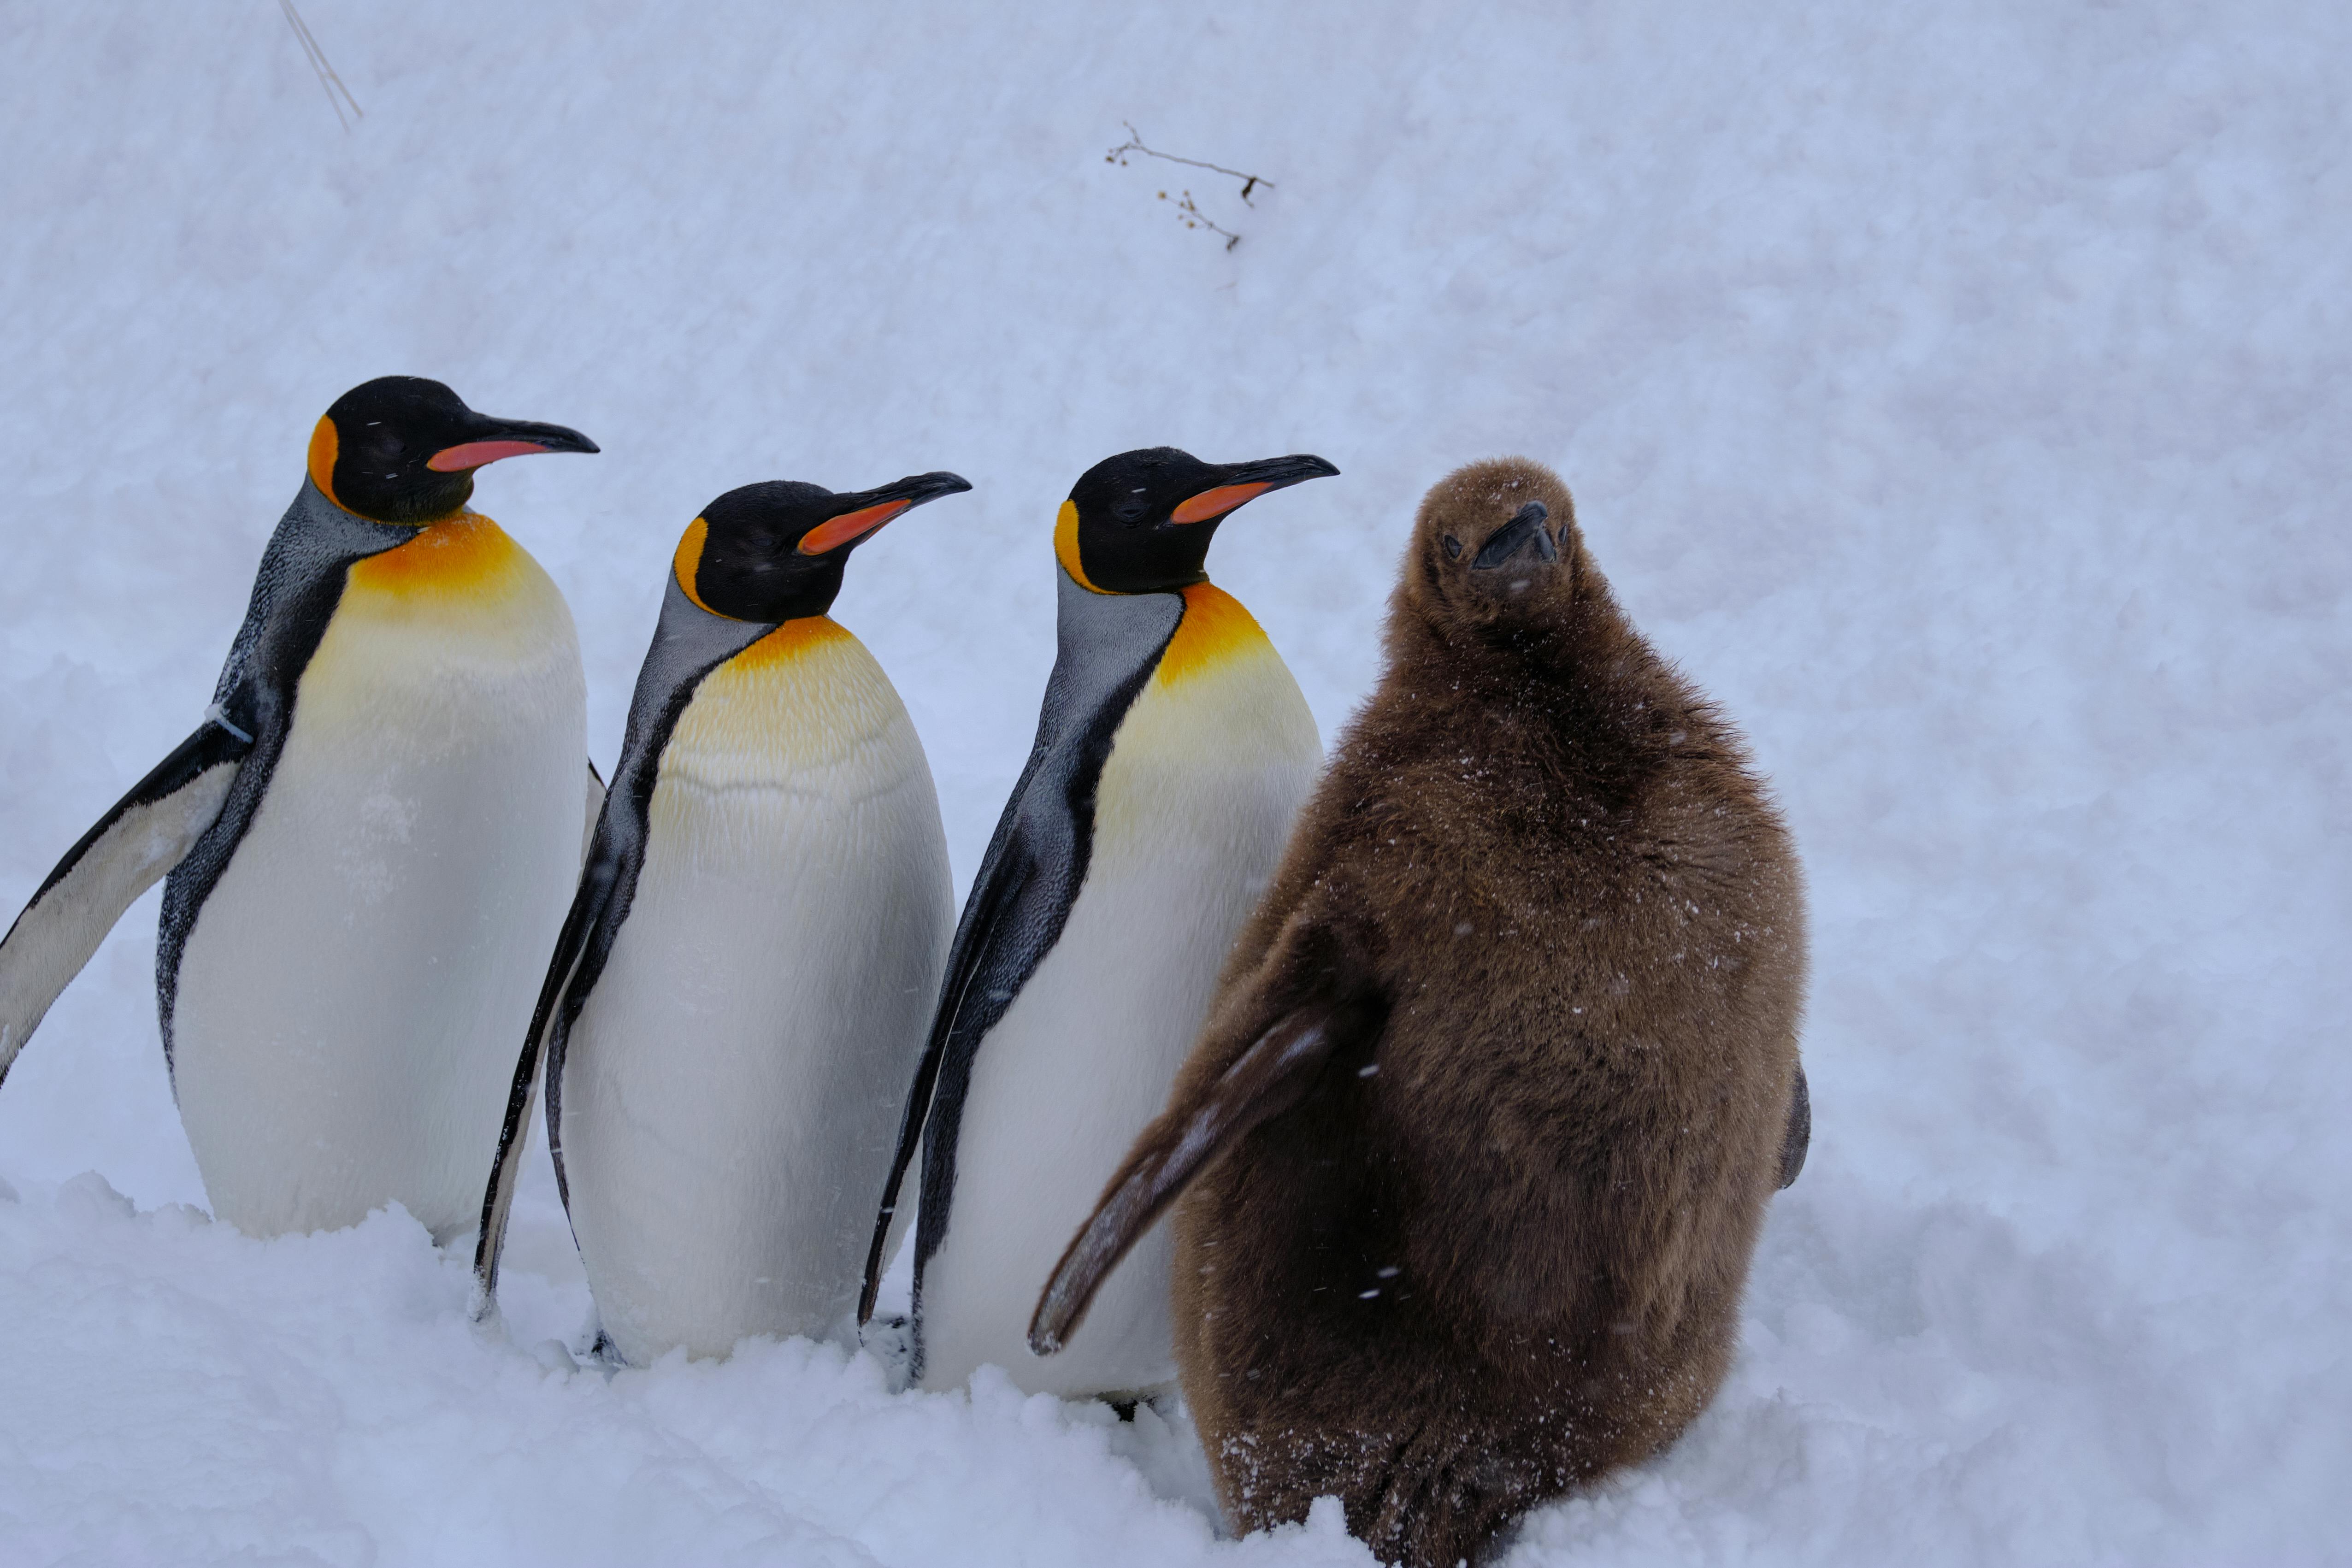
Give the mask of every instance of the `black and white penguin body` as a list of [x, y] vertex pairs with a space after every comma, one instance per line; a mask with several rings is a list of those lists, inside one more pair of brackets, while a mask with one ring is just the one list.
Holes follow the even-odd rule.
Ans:
[[[1147, 1393], [1173, 1380], [1165, 1235], [1130, 1253], [1074, 1345], [1051, 1362], [1032, 1355], [1024, 1340], [1036, 1290], [1138, 1130], [1154, 1116], [1204, 1018], [1226, 951], [1273, 871], [1292, 820], [1319, 771], [1320, 738], [1295, 681], [1247, 610], [1207, 581], [1202, 566], [1216, 522], [1264, 490], [1337, 472], [1318, 458], [1217, 467], [1165, 447], [1112, 458], [1080, 479], [1057, 524], [1058, 647], [1032, 753], [1002, 817], [966, 906], [900, 1138], [900, 1172], [922, 1150], [914, 1323], [917, 1379], [927, 1387], [956, 1386], [982, 1363], [1002, 1365], [1024, 1390], [1071, 1395]], [[866, 1311], [887, 1250], [887, 1213], [869, 1255]]]
[[486, 1312], [542, 1046], [551, 1147], [606, 1342], [623, 1361], [643, 1364], [680, 1345], [694, 1356], [721, 1356], [749, 1334], [823, 1336], [853, 1321], [868, 1229], [952, 931], [952, 889], [940, 814], [925, 755], [900, 699], [864, 645], [826, 616], [848, 552], [898, 511], [969, 486], [940, 472], [849, 496], [794, 483], [750, 486], [716, 500], [685, 533], [633, 703], [621, 760], [513, 1086], [477, 1260]]
[[473, 1224], [512, 1054], [578, 868], [584, 770], [584, 690], [575, 630], [560, 592], [536, 563], [488, 519], [466, 509], [476, 468], [523, 452], [596, 450], [575, 431], [476, 415], [437, 382], [383, 377], [340, 398], [313, 433], [307, 481], [270, 542], [205, 724], [70, 851], [0, 945], [0, 1070], [132, 898], [168, 871], [156, 965], [160, 1019], [179, 1110], [215, 1215], [253, 1235], [341, 1227], [396, 1199], [442, 1239]]

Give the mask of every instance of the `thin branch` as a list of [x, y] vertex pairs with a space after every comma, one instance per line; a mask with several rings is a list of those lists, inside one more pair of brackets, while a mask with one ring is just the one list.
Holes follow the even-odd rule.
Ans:
[[[1239, 243], [1240, 236], [1219, 226], [1199, 209], [1189, 191], [1184, 191], [1176, 205], [1181, 219], [1188, 228], [1204, 228], [1225, 237], [1225, 249], [1231, 250]], [[1160, 191], [1158, 198], [1164, 201], [1170, 199], [1166, 191]]]
[[1150, 148], [1141, 142], [1139, 133], [1131, 122], [1122, 121], [1129, 132], [1129, 141], [1106, 153], [1106, 160], [1127, 167], [1127, 155], [1135, 153], [1170, 162], [1215, 172], [1244, 182], [1240, 195], [1244, 204], [1254, 205], [1251, 200], [1252, 193], [1260, 186], [1269, 189], [1276, 188], [1275, 183], [1263, 177], [1205, 162], [1166, 153]]
[[[281, 9], [328, 97], [341, 125], [348, 134], [355, 119], [363, 118], [363, 111], [334, 69], [297, 10], [293, 0], [278, 0]], [[351, 113], [347, 119], [345, 112], [346, 103]]]

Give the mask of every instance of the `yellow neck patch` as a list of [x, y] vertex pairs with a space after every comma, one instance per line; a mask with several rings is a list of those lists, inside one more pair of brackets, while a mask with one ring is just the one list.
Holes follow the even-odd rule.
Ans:
[[488, 597], [507, 592], [528, 558], [492, 520], [468, 510], [420, 527], [415, 537], [390, 550], [359, 560], [350, 567], [346, 589], [402, 599], [430, 597], [458, 599]]
[[688, 524], [682, 536], [674, 558], [674, 574], [680, 589], [698, 608], [720, 618], [735, 619], [714, 610], [701, 599], [696, 586], [696, 578], [701, 555], [707, 542], [708, 524], [704, 518], [698, 516]]
[[782, 623], [778, 627], [727, 661], [730, 668], [749, 671], [792, 661], [822, 646], [844, 640], [854, 640], [847, 631], [825, 616], [803, 616]]
[[1086, 574], [1081, 559], [1078, 538], [1079, 524], [1077, 509], [1073, 501], [1066, 500], [1059, 510], [1055, 536], [1055, 544], [1057, 559], [1063, 569], [1075, 583], [1091, 592], [1104, 595], [1110, 592], [1093, 584]]
[[312, 483], [329, 500], [341, 507], [341, 503], [333, 489], [332, 477], [339, 452], [339, 434], [332, 419], [322, 416], [314, 427], [308, 452], [308, 471]]
[[1231, 659], [1262, 649], [1271, 653], [1271, 645], [1253, 616], [1237, 599], [1205, 582], [1182, 589], [1185, 609], [1156, 669], [1155, 681], [1171, 685], [1208, 673]]

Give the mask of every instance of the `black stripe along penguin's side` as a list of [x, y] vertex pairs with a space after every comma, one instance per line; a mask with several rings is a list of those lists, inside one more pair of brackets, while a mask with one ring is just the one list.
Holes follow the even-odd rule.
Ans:
[[159, 1019], [180, 1115], [216, 1216], [255, 1236], [341, 1227], [396, 1199], [442, 1241], [474, 1224], [519, 1032], [579, 868], [583, 784], [592, 812], [601, 793], [584, 762], [584, 685], [574, 624], [555, 584], [495, 522], [467, 509], [476, 469], [509, 456], [598, 449], [574, 430], [477, 415], [439, 382], [387, 376], [347, 392], [315, 426], [302, 488], [271, 536], [205, 721], [69, 850], [0, 943], [0, 1075], [130, 902], [168, 871], [156, 960]]
[[953, 928], [952, 888], [937, 796], [923, 750], [898, 695], [863, 644], [827, 616], [851, 551], [908, 508], [971, 488], [957, 475], [937, 471], [855, 494], [782, 481], [747, 486], [718, 498], [685, 530], [635, 695], [614, 780], [515, 1072], [477, 1251], [477, 1318], [487, 1318], [541, 1052], [545, 1052], [548, 1138], [609, 1352], [641, 1365], [680, 1345], [692, 1356], [721, 1356], [749, 1334], [822, 1336], [852, 1326], [871, 1220]]
[[[1338, 471], [1315, 456], [1217, 466], [1168, 447], [1128, 452], [1095, 466], [1075, 486], [1057, 520], [1058, 646], [1032, 753], [1006, 805], [960, 921], [921, 1068], [915, 1079], [884, 1204], [893, 1206], [919, 1145], [922, 1168], [915, 1252], [914, 1376], [925, 1387], [956, 1386], [984, 1363], [1001, 1365], [1026, 1392], [1134, 1396], [1172, 1382], [1166, 1237], [1148, 1237], [1106, 1285], [1085, 1333], [1052, 1362], [1033, 1356], [1024, 1340], [1035, 1290], [1137, 1131], [1153, 1115], [1206, 1013], [1220, 964], [1273, 870], [1287, 831], [1320, 766], [1319, 735], [1297, 684], [1248, 611], [1208, 582], [1203, 564], [1216, 524], [1261, 493]], [[863, 1311], [870, 1313], [895, 1215], [887, 1205], [874, 1233]]]

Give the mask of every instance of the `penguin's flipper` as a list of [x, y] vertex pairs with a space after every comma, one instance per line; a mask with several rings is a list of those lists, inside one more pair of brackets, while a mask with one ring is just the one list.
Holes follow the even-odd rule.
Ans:
[[1780, 1154], [1777, 1187], [1784, 1190], [1792, 1184], [1802, 1170], [1809, 1149], [1811, 1126], [1809, 1085], [1801, 1061], [1795, 1068], [1790, 1106]]
[[1293, 1011], [1258, 1037], [1230, 1066], [1201, 1089], [1172, 1103], [1143, 1131], [1087, 1223], [1066, 1249], [1040, 1299], [1028, 1332], [1029, 1349], [1042, 1356], [1058, 1352], [1080, 1324], [1097, 1289], [1129, 1250], [1202, 1170], [1244, 1134], [1300, 1101], [1331, 1055], [1336, 1041], [1331, 1012], [1310, 1005]]
[[0, 1080], [58, 994], [87, 963], [124, 910], [149, 887], [173, 869], [215, 821], [253, 738], [220, 719], [211, 718], [163, 760], [71, 847], [45, 880], [0, 944]]
[[[560, 1070], [562, 1033], [568, 1024], [567, 1001], [583, 959], [610, 904], [619, 861], [607, 835], [592, 837], [592, 850], [551, 961], [514, 1075], [491, 1173], [485, 1194], [474, 1263], [475, 1284], [469, 1315], [479, 1324], [494, 1310], [499, 1263], [514, 1191], [517, 1185], [530, 1117], [538, 1094], [542, 1056], [551, 1058], [551, 1070]], [[591, 763], [591, 790], [599, 796], [604, 792]]]
[[473, 1317], [480, 1324], [494, 1312], [498, 1268], [533, 1104], [544, 1079], [551, 1158], [568, 1214], [569, 1197], [561, 1137], [561, 1091], [569, 1030], [593, 990], [632, 899], [647, 837], [646, 815], [662, 752], [701, 678], [766, 634], [767, 627], [711, 616], [690, 604], [673, 575], [633, 700], [626, 736], [609, 793], [592, 761], [583, 758], [589, 835], [575, 895], [551, 958], [519, 1058], [484, 1202], [476, 1248]]
[[998, 929], [1034, 878], [1034, 859], [1021, 849], [1010, 826], [1014, 816], [1010, 808], [977, 879], [953, 942], [934, 1021], [908, 1094], [899, 1136], [870, 1245], [857, 1315], [860, 1325], [871, 1320], [892, 1244], [904, 1233], [898, 1221], [909, 1170], [921, 1143], [942, 1066], [965, 1000], [997, 944]]

